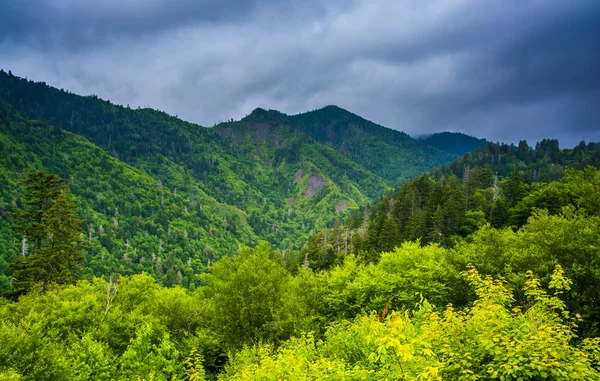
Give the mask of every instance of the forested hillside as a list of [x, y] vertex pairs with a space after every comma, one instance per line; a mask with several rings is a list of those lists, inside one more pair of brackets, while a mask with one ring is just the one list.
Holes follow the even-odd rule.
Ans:
[[432, 168], [448, 163], [455, 157], [472, 150], [467, 149], [457, 154], [445, 152], [434, 148], [401, 132], [380, 126], [336, 106], [328, 106], [322, 109], [293, 116], [289, 119], [292, 125], [305, 132], [321, 143], [333, 148], [395, 185], [419, 175], [428, 168]]
[[191, 287], [197, 279], [197, 274], [205, 269], [209, 261], [238, 250], [240, 242], [258, 242], [248, 223], [245, 213], [234, 207], [220, 203], [204, 193], [199, 182], [173, 169], [173, 181], [186, 191], [172, 188], [141, 171], [122, 162], [80, 137], [38, 121], [30, 121], [17, 114], [10, 106], [0, 103], [0, 240], [2, 289], [8, 288], [7, 263], [21, 251], [21, 237], [14, 236], [9, 229], [15, 211], [22, 207], [22, 190], [18, 183], [22, 175], [29, 169], [42, 169], [67, 179], [76, 199], [79, 217], [84, 221], [83, 228], [90, 248], [87, 252], [86, 271], [89, 276], [114, 273], [131, 274], [144, 272], [154, 275], [166, 284], [183, 284]]
[[[450, 161], [453, 157], [414, 140], [402, 133], [377, 126], [343, 110], [332, 107], [292, 117], [274, 112], [255, 112], [236, 125], [253, 126], [250, 130], [254, 143], [231, 136], [228, 132], [231, 126], [223, 125], [215, 130], [188, 123], [159, 111], [148, 109], [135, 110], [115, 105], [94, 96], [83, 97], [39, 83], [27, 81], [0, 70], [0, 100], [10, 104], [26, 118], [43, 121], [50, 125], [82, 136], [114, 157], [146, 174], [186, 198], [194, 197], [191, 184], [218, 202], [244, 211], [255, 235], [279, 247], [298, 247], [311, 231], [317, 231], [341, 217], [380, 196], [390, 186]], [[348, 139], [346, 145], [333, 144], [337, 150], [328, 148], [305, 134], [327, 128], [326, 124], [346, 126], [326, 135], [337, 142]], [[364, 135], [366, 130], [376, 148], [357, 148], [364, 137], [353, 133], [359, 126]], [[390, 148], [390, 136], [402, 143]], [[276, 115], [273, 121], [265, 122], [266, 115]], [[384, 168], [394, 168], [391, 173], [383, 173]]]
[[[267, 207], [274, 209], [284, 221], [289, 217], [302, 216], [303, 226], [295, 226], [296, 229], [305, 230], [311, 226], [323, 226], [332, 220], [331, 216], [338, 214], [343, 217], [345, 210], [355, 210], [367, 202], [381, 195], [383, 190], [388, 188], [386, 181], [333, 149], [318, 143], [311, 137], [287, 124], [285, 115], [278, 119], [281, 114], [258, 109], [240, 121], [221, 124], [215, 127], [215, 131], [230, 141], [239, 153], [257, 163], [264, 163], [264, 166], [256, 166], [253, 172], [246, 175], [250, 180], [262, 183], [271, 200], [276, 200], [275, 204], [268, 204]], [[289, 181], [283, 186], [268, 180], [270, 172], [284, 175]], [[263, 217], [259, 211], [255, 216], [258, 220]], [[281, 201], [283, 194], [287, 197]], [[265, 231], [271, 227], [265, 226]], [[281, 211], [286, 212], [283, 217]]]
[[[278, 136], [278, 142], [286, 141], [287, 131], [273, 132], [282, 126], [289, 127], [304, 140], [315, 141], [334, 149], [367, 170], [383, 178], [388, 184], [395, 185], [419, 175], [429, 168], [438, 167], [469, 151], [469, 148], [457, 154], [442, 151], [412, 138], [405, 133], [380, 126], [336, 106], [328, 106], [318, 110], [290, 116], [274, 110], [257, 109], [239, 122], [224, 123], [215, 127], [223, 134], [230, 135], [233, 127], [238, 133], [254, 135], [258, 140], [265, 140], [265, 129], [271, 129], [271, 136]], [[289, 162], [293, 162], [300, 151], [296, 145], [285, 152], [278, 153], [282, 156], [286, 156]]]
[[560, 150], [556, 140], [543, 140], [533, 148], [523, 141], [518, 146], [494, 143], [487, 143], [484, 149], [479, 148], [472, 154], [467, 153], [450, 164], [438, 168], [391, 191], [372, 205], [350, 215], [346, 223], [338, 222], [333, 229], [325, 229], [312, 237], [302, 253], [309, 258], [320, 258], [322, 267], [331, 265], [342, 251], [363, 255], [367, 261], [382, 251], [390, 250], [405, 241], [420, 240], [423, 244], [438, 243], [449, 246], [487, 224], [497, 228], [509, 227], [515, 229], [524, 225], [535, 209], [544, 209], [553, 215], [558, 215], [568, 205], [595, 215], [600, 213], [598, 186], [600, 182], [596, 168], [600, 168], [600, 146], [595, 143], [581, 143], [573, 149]]

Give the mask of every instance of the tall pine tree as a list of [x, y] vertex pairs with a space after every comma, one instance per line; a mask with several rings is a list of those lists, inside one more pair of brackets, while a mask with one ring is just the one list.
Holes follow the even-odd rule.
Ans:
[[84, 257], [83, 232], [80, 221], [75, 214], [76, 207], [69, 189], [65, 181], [56, 175], [37, 171], [29, 174], [23, 182], [25, 187], [24, 194], [24, 208], [17, 212], [12, 229], [23, 243], [23, 249], [20, 256], [15, 257], [9, 267], [13, 275], [13, 285], [18, 292], [27, 291], [33, 284], [41, 283], [45, 289], [52, 283], [74, 283], [77, 279], [77, 272], [83, 267]]

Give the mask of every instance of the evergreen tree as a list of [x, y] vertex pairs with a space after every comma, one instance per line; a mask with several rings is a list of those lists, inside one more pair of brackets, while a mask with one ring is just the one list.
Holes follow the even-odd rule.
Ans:
[[529, 155], [530, 148], [526, 140], [520, 140], [518, 146], [517, 153], [516, 155], [518, 159], [522, 161], [527, 162]]
[[521, 175], [519, 171], [518, 166], [514, 164], [511, 175], [508, 180], [504, 183], [504, 187], [503, 191], [510, 208], [515, 205], [522, 199], [523, 187], [521, 179]]
[[50, 283], [74, 283], [77, 278], [77, 271], [82, 268], [84, 260], [83, 232], [80, 221], [75, 214], [76, 207], [74, 203], [69, 189], [65, 181], [56, 175], [35, 171], [28, 175], [23, 182], [25, 187], [23, 209], [17, 212], [12, 229], [21, 240], [26, 248], [10, 263], [10, 270], [13, 275], [13, 283], [17, 291], [27, 291], [34, 283], [42, 283], [45, 289]]
[[462, 224], [467, 208], [467, 199], [465, 195], [464, 188], [457, 177], [450, 177], [444, 191], [445, 195], [445, 202], [443, 208], [443, 215], [444, 225], [443, 232], [445, 237], [449, 237], [456, 234]]
[[493, 227], [497, 228], [501, 228], [506, 226], [509, 217], [509, 213], [508, 211], [509, 207], [506, 201], [502, 196], [493, 203], [488, 220]]

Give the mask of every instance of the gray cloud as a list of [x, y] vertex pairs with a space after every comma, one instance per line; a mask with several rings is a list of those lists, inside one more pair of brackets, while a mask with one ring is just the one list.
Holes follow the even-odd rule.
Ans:
[[271, 0], [237, 1], [109, 1], [42, 0], [34, 8], [8, 1], [0, 5], [0, 66], [20, 75], [85, 94], [93, 93], [118, 103], [157, 108], [204, 125], [244, 116], [256, 107], [273, 108], [292, 114], [334, 103], [380, 124], [414, 134], [446, 130], [460, 131], [494, 140], [515, 141], [524, 138], [532, 142], [545, 137], [558, 137], [565, 146], [576, 144], [581, 139], [600, 141], [600, 51], [595, 40], [600, 33], [600, 3], [594, 0], [573, 2], [530, 0], [495, 0], [482, 3], [476, 0], [406, 1], [385, 0], [284, 2]]

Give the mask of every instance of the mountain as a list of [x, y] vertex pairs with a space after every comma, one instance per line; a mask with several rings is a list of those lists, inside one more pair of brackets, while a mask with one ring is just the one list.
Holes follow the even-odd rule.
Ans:
[[405, 133], [378, 125], [348, 111], [336, 106], [328, 106], [320, 109], [296, 115], [290, 116], [274, 111], [257, 110], [247, 117], [247, 121], [263, 118], [268, 119], [267, 123], [271, 123], [275, 125], [287, 125], [310, 136], [318, 142], [334, 149], [371, 172], [380, 176], [392, 185], [396, 185], [440, 165], [450, 162], [458, 155], [441, 151], [427, 144], [412, 138]]
[[295, 225], [286, 227], [285, 235], [289, 237], [313, 227], [323, 227], [348, 210], [354, 210], [382, 194], [388, 187], [386, 181], [333, 149], [318, 143], [315, 139], [285, 123], [287, 116], [277, 112], [258, 109], [240, 121], [220, 124], [213, 129], [230, 143], [238, 155], [248, 159], [254, 164], [252, 171], [246, 175], [247, 180], [259, 185], [269, 200], [259, 212], [250, 212], [250, 218], [259, 235], [266, 236], [279, 229], [283, 224], [277, 223], [274, 228], [263, 222], [266, 213], [275, 213], [281, 221], [289, 221]]
[[254, 244], [262, 239], [279, 248], [300, 248], [309, 236], [378, 198], [392, 186], [449, 161], [455, 157], [413, 139], [403, 133], [379, 126], [334, 106], [290, 117], [280, 112], [258, 109], [239, 121], [206, 128], [152, 109], [130, 109], [93, 96], [82, 96], [17, 77], [0, 70], [0, 100], [3, 104], [0, 125], [5, 156], [1, 166], [2, 210], [0, 240], [7, 258], [19, 251], [18, 243], [8, 230], [12, 211], [19, 207], [21, 190], [16, 182], [27, 169], [42, 169], [67, 179], [78, 202], [91, 247], [88, 271], [95, 274], [148, 272], [167, 283], [180, 282], [194, 285], [193, 274], [201, 271], [213, 260], [236, 251], [240, 244]]
[[[300, 243], [312, 229], [324, 226], [348, 210], [356, 208], [386, 190], [388, 186], [384, 180], [346, 159], [343, 155], [316, 142], [305, 144], [305, 139], [298, 134], [291, 140], [287, 139], [292, 130], [285, 131], [281, 140], [290, 143], [276, 148], [277, 157], [264, 146], [257, 152], [251, 153], [246, 145], [241, 145], [216, 130], [195, 125], [152, 109], [129, 109], [91, 96], [83, 97], [39, 83], [35, 83], [1, 72], [0, 77], [0, 98], [28, 118], [40, 120], [83, 137], [121, 161], [147, 173], [166, 186], [188, 197], [192, 194], [188, 187], [191, 183], [220, 203], [230, 205], [243, 211], [258, 236], [279, 247], [286, 247]], [[303, 165], [278, 160], [288, 151], [295, 140], [303, 158], [312, 157], [314, 149], [320, 153], [313, 163], [305, 159]]]
[[481, 139], [461, 133], [451, 132], [440, 132], [419, 139], [424, 143], [443, 151], [456, 156], [461, 156], [467, 152], [472, 152], [479, 148], [483, 148], [487, 142], [485, 139]]

